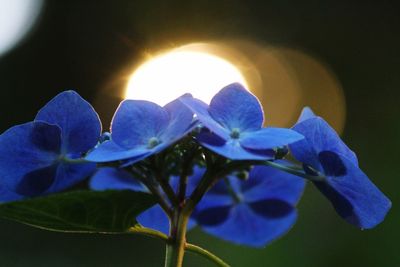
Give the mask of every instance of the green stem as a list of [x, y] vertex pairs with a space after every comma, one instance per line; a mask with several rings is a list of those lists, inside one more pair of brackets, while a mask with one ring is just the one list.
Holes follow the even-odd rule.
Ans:
[[172, 215], [172, 214], [170, 206], [164, 198], [162, 193], [159, 188], [152, 183], [151, 180], [147, 179], [147, 177], [143, 176], [140, 172], [133, 168], [130, 168], [126, 170], [128, 171], [137, 179], [146, 186], [146, 187], [157, 199], [157, 201], [160, 206], [165, 212], [170, 219]]
[[187, 185], [188, 179], [188, 175], [183, 173], [182, 174], [180, 177], [180, 179], [178, 191], [178, 198], [180, 203], [184, 203], [186, 195]]
[[[186, 242], [185, 249], [185, 250], [201, 256], [207, 259], [212, 262], [217, 266], [225, 267], [229, 267], [230, 266], [221, 259], [212, 253], [203, 248], [200, 247], [193, 244], [187, 243]], [[149, 228], [138, 226], [134, 226], [136, 227], [131, 227], [128, 231], [129, 233], [141, 235], [150, 237], [166, 242], [168, 242], [168, 236], [158, 231]]]
[[179, 202], [177, 197], [176, 196], [174, 191], [166, 178], [165, 180], [162, 174], [159, 170], [157, 170], [153, 173], [155, 174], [155, 178], [158, 182], [160, 185], [164, 193], [165, 193], [172, 205], [177, 206]]
[[172, 222], [170, 234], [170, 238], [169, 238], [166, 246], [166, 250], [165, 267], [182, 267], [183, 260], [186, 244], [186, 234], [187, 226], [190, 215], [181, 211], [177, 211], [174, 215]]
[[195, 208], [196, 206], [211, 187], [219, 181], [219, 179], [225, 178], [225, 177], [233, 172], [241, 169], [247, 166], [252, 163], [249, 161], [234, 161], [224, 165], [222, 169], [216, 170], [210, 170], [210, 168], [207, 168], [205, 173], [199, 183], [199, 184], [192, 193], [189, 199], [188, 199], [184, 208], [186, 211], [191, 213]]
[[213, 183], [213, 176], [208, 169], [207, 169], [199, 183], [192, 193], [190, 197], [187, 200], [184, 207], [187, 212], [191, 213], [194, 209], [198, 203], [211, 186]]
[[270, 166], [272, 167], [286, 172], [306, 179], [315, 182], [324, 181], [325, 179], [325, 177], [320, 175], [309, 175], [305, 173], [304, 172], [304, 171], [288, 166], [282, 165], [278, 163], [271, 161], [263, 161], [257, 164], [260, 165], [260, 163], [264, 165]]
[[128, 233], [136, 234], [150, 237], [158, 239], [164, 241], [168, 241], [168, 236], [164, 234], [161, 232], [154, 230], [150, 228], [138, 226], [136, 226], [128, 229]]
[[152, 164], [153, 166], [151, 167], [153, 175], [158, 182], [164, 192], [173, 206], [177, 206], [179, 203], [178, 199], [176, 196], [174, 191], [170, 185], [167, 179], [166, 180], [163, 174], [164, 170], [163, 164], [164, 164], [161, 160], [160, 156], [156, 155], [152, 160]]
[[216, 266], [225, 267], [230, 267], [230, 265], [226, 263], [221, 259], [215, 255], [208, 251], [198, 246], [191, 244], [186, 244], [186, 250], [204, 257], [208, 259], [209, 261], [213, 262]]
[[229, 179], [225, 177], [224, 180], [226, 186], [229, 194], [230, 194], [236, 203], [240, 203], [242, 199], [241, 198], [235, 190], [233, 189]]

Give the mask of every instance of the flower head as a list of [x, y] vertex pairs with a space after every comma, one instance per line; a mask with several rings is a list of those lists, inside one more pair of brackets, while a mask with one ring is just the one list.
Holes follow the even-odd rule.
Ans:
[[193, 129], [195, 125], [193, 122], [193, 113], [177, 100], [171, 102], [165, 106], [161, 107], [154, 103], [140, 100], [125, 100], [119, 106], [113, 118], [111, 128], [111, 140], [101, 144], [86, 157], [87, 160], [95, 162], [105, 162], [121, 160], [128, 160], [129, 163], [134, 163], [163, 150], [183, 137]]
[[228, 177], [216, 184], [205, 196], [198, 206], [195, 215], [197, 222], [202, 228], [206, 232], [228, 241], [240, 244], [257, 247], [264, 246], [287, 232], [295, 222], [297, 217], [295, 206], [302, 194], [305, 184], [304, 180], [293, 175], [285, 173], [270, 167], [262, 166], [256, 166], [250, 171], [248, 180], [242, 181], [235, 177]]
[[295, 158], [304, 163], [305, 170], [311, 174], [321, 173], [326, 178], [322, 181], [315, 181], [314, 184], [331, 202], [338, 214], [348, 222], [361, 228], [372, 228], [381, 222], [391, 207], [391, 202], [369, 179], [358, 166], [358, 161], [355, 153], [348, 148], [333, 129], [322, 118], [315, 115], [309, 107], [304, 108], [300, 117], [293, 129], [305, 136], [305, 139], [290, 145], [290, 149]]
[[197, 137], [198, 141], [204, 146], [217, 153], [228, 158], [236, 160], [260, 160], [270, 158], [272, 149], [283, 146], [304, 138], [293, 130], [287, 129], [270, 127], [262, 128], [264, 117], [261, 105], [255, 96], [250, 93], [239, 84], [235, 83], [224, 88], [213, 97], [209, 106], [203, 102], [187, 94], [178, 99], [196, 114], [197, 118], [211, 133], [207, 132], [200, 133]]
[[79, 160], [85, 153], [96, 145], [101, 132], [101, 124], [97, 114], [89, 103], [84, 100], [74, 91], [66, 91], [56, 96], [39, 111], [34, 121], [12, 127], [0, 136], [0, 169], [1, 185], [8, 194], [1, 194], [1, 201], [7, 201], [16, 199], [18, 194], [21, 198], [28, 196], [36, 196], [61, 191], [81, 181], [95, 170], [95, 164]]

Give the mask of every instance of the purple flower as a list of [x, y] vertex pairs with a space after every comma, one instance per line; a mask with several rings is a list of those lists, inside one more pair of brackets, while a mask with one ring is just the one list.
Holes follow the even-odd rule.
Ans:
[[316, 186], [331, 202], [338, 214], [348, 222], [361, 228], [371, 228], [382, 222], [384, 218], [391, 206], [391, 202], [369, 179], [358, 166], [358, 161], [355, 153], [348, 148], [333, 129], [322, 118], [315, 115], [309, 107], [304, 108], [300, 117], [293, 129], [305, 136], [305, 139], [290, 145], [291, 151], [295, 158], [304, 164], [305, 171], [311, 174], [321, 174], [326, 177], [321, 181], [313, 181]]
[[235, 83], [224, 88], [213, 97], [209, 106], [203, 102], [187, 94], [178, 99], [196, 114], [197, 118], [210, 132], [202, 132], [197, 137], [198, 141], [204, 146], [213, 151], [227, 158], [235, 160], [259, 160], [268, 159], [273, 156], [272, 149], [284, 146], [302, 139], [303, 136], [290, 129], [278, 128], [270, 127], [262, 128], [264, 118], [262, 108], [256, 97], [250, 93], [239, 84]]

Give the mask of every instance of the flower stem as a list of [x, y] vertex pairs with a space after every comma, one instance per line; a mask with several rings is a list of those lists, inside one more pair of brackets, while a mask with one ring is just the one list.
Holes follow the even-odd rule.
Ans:
[[294, 167], [288, 166], [283, 165], [272, 161], [263, 161], [262, 164], [265, 165], [270, 166], [272, 167], [286, 172], [303, 178], [311, 181], [316, 182], [324, 181], [325, 179], [325, 177], [320, 175], [309, 175], [298, 169]]
[[171, 223], [171, 227], [170, 236], [167, 242], [166, 249], [165, 267], [182, 267], [183, 260], [186, 244], [186, 234], [187, 226], [190, 215], [181, 211], [174, 212], [174, 215]]
[[[212, 262], [217, 266], [224, 267], [228, 267], [230, 266], [221, 259], [212, 253], [208, 251], [205, 249], [193, 244], [187, 243], [186, 242], [185, 249], [185, 250], [201, 256], [207, 259]], [[161, 240], [162, 241], [167, 242], [169, 241], [168, 236], [158, 231], [148, 228], [140, 226], [134, 226], [136, 227], [131, 227], [128, 231], [129, 233], [141, 235], [150, 237]]]
[[150, 228], [139, 226], [135, 226], [128, 229], [128, 233], [136, 234], [150, 237], [164, 241], [168, 241], [168, 237], [164, 234], [161, 232], [154, 230]]
[[224, 267], [229, 267], [230, 265], [226, 263], [221, 259], [215, 255], [208, 251], [198, 246], [191, 244], [186, 244], [186, 250], [191, 252], [202, 256], [206, 258], [212, 262], [217, 266]]

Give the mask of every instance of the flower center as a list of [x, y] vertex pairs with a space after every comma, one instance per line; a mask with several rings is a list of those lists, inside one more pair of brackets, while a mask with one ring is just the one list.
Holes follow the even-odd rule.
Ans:
[[233, 128], [230, 134], [230, 137], [234, 139], [238, 139], [240, 136], [240, 130], [237, 128]]
[[161, 141], [156, 137], [151, 137], [148, 142], [147, 147], [147, 148], [151, 149], [155, 147], [161, 143]]

